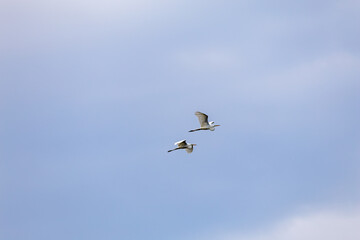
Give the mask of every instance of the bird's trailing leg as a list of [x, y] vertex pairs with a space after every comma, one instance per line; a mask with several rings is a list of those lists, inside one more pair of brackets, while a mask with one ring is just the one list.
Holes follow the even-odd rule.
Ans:
[[181, 149], [185, 149], [186, 147], [185, 148], [183, 147], [180, 148], [180, 147], [170, 150], [167, 151], [170, 152]]
[[191, 130], [188, 132], [193, 132], [202, 130], [206, 130], [207, 129], [200, 128], [198, 129]]

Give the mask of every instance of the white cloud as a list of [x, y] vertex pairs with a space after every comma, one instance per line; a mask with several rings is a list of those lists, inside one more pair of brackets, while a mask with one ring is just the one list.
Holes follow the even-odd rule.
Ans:
[[[120, 1], [112, 0], [105, 0], [101, 1], [97, 0], [55, 0], [51, 1], [41, 0], [35, 0], [30, 2], [21, 0], [15, 1], [5, 1], [0, 4], [0, 6], [11, 11], [12, 9], [14, 14], [20, 11], [27, 12], [36, 11], [34, 12], [51, 13], [75, 13], [81, 16], [83, 15], [93, 17], [105, 17], [114, 14], [118, 16], [125, 15], [130, 16], [136, 14], [136, 13], [171, 5], [164, 0], [118, 0]], [[63, 15], [64, 19], [69, 16]], [[20, 8], [26, 6], [25, 9]], [[175, 0], [172, 4], [177, 2]]]
[[289, 217], [265, 231], [260, 229], [256, 232], [245, 234], [237, 231], [218, 234], [215, 236], [208, 236], [203, 239], [212, 240], [317, 240], [321, 239], [332, 240], [356, 240], [360, 239], [360, 209], [358, 208], [351, 212], [349, 211], [338, 212], [340, 211], [321, 211], [310, 214], [301, 215]]
[[0, 2], [0, 34], [7, 37], [0, 39], [0, 51], [16, 51], [21, 53], [29, 49], [40, 49], [46, 47], [50, 48], [77, 43], [83, 45], [95, 40], [104, 38], [106, 34], [115, 34], [126, 36], [126, 33], [130, 33], [144, 27], [148, 28], [150, 24], [156, 25], [174, 11], [179, 1], [151, 0], [118, 0], [106, 0], [102, 1], [94, 0], [56, 0], [52, 1], [40, 0], [29, 1], [19, 0], [13, 1]]

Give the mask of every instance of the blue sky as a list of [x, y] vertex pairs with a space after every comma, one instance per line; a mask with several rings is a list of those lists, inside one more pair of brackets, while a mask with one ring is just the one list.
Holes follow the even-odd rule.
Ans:
[[[80, 0], [50, 1], [41, 0], [27, 1], [17, 0], [0, 3], [0, 193], [0, 238], [13, 240], [72, 239], [240, 240], [325, 239], [359, 240], [360, 200], [360, 94], [360, 55], [359, 2], [354, 0], [336, 1], [165, 1], [161, 0], [89, 1]], [[206, 112], [210, 119], [221, 125], [215, 132], [186, 132], [198, 126], [194, 111]], [[181, 138], [198, 144], [192, 154], [181, 151], [166, 153]]]

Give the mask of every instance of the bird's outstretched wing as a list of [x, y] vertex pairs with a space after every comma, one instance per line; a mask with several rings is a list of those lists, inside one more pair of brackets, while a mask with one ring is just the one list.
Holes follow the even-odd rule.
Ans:
[[180, 149], [180, 147], [186, 147], [187, 145], [186, 140], [182, 140], [177, 142], [173, 145], [177, 145]]
[[195, 113], [195, 114], [198, 118], [201, 128], [205, 128], [209, 126], [208, 119], [208, 115], [205, 114], [198, 111], [196, 112]]

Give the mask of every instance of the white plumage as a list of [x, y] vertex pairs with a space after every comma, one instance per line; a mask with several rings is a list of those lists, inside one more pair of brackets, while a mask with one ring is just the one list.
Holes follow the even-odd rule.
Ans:
[[173, 151], [175, 150], [184, 149], [188, 152], [186, 153], [191, 153], [193, 150], [193, 146], [196, 146], [196, 144], [190, 144], [186, 143], [186, 140], [182, 140], [177, 142], [173, 145], [177, 145], [177, 148], [167, 151], [169, 152]]
[[188, 131], [191, 132], [202, 130], [207, 130], [214, 131], [216, 126], [217, 127], [221, 125], [214, 125], [214, 121], [208, 122], [208, 115], [205, 114], [201, 112], [198, 111], [194, 113], [198, 118], [200, 124], [200, 128]]

